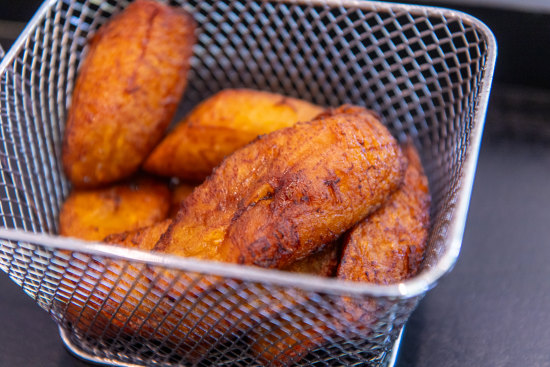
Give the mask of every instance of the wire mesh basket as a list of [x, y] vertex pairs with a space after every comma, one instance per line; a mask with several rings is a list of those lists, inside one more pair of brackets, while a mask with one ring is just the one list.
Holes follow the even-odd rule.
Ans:
[[[354, 283], [271, 270], [193, 260], [59, 237], [55, 235], [60, 207], [70, 188], [61, 168], [61, 144], [67, 108], [78, 67], [86, 51], [87, 39], [111, 16], [129, 4], [122, 0], [46, 0], [0, 64], [1, 145], [0, 174], [1, 221], [0, 238], [0, 268], [57, 321], [64, 342], [77, 354], [92, 361], [124, 365], [299, 365], [389, 365], [393, 342], [420, 298], [452, 267], [459, 253], [476, 164], [496, 55], [496, 44], [490, 31], [480, 22], [462, 13], [441, 9], [362, 1], [266, 1], [260, 0], [170, 1], [171, 5], [182, 6], [192, 13], [198, 25], [198, 42], [194, 50], [188, 87], [175, 119], [179, 119], [201, 100], [226, 87], [245, 87], [282, 93], [330, 107], [349, 102], [376, 110], [394, 135], [402, 141], [412, 139], [419, 150], [430, 184], [432, 225], [422, 271], [413, 278], [397, 284], [384, 286]], [[351, 319], [341, 312], [342, 299], [354, 299], [366, 310], [362, 318]]]

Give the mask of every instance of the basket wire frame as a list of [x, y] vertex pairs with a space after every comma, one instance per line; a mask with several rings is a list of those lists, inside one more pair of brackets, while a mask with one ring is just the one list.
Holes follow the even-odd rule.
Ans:
[[[85, 55], [87, 39], [113, 15], [128, 5], [128, 1], [106, 0], [47, 0], [0, 63], [0, 219], [0, 268], [58, 322], [64, 342], [84, 358], [123, 365], [264, 365], [286, 360], [301, 365], [327, 366], [365, 364], [382, 367], [391, 363], [391, 347], [419, 299], [453, 266], [460, 248], [496, 55], [496, 44], [490, 31], [478, 21], [461, 13], [442, 9], [371, 2], [327, 1], [165, 1], [171, 5], [184, 7], [192, 13], [199, 27], [188, 87], [174, 120], [178, 120], [198, 102], [224, 88], [244, 87], [277, 92], [330, 107], [349, 102], [376, 110], [393, 134], [401, 141], [411, 139], [419, 150], [430, 182], [432, 227], [422, 271], [418, 276], [396, 285], [384, 286], [350, 283], [302, 275], [191, 260], [56, 237], [59, 209], [71, 186], [63, 175], [60, 156], [65, 118], [79, 64]], [[363, 318], [353, 319], [341, 311], [343, 298], [361, 303], [366, 311]]]

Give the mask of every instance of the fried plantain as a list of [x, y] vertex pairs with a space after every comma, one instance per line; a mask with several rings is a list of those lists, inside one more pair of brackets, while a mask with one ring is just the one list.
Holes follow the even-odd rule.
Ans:
[[311, 122], [301, 123], [263, 136], [229, 156], [202, 185], [198, 186], [185, 201], [175, 219], [153, 250], [188, 257], [193, 257], [273, 268], [282, 268], [315, 252], [324, 244], [334, 241], [341, 234], [380, 206], [401, 183], [406, 162], [396, 141], [373, 113], [363, 108], [345, 106], [319, 116]]
[[171, 194], [167, 185], [160, 181], [147, 178], [142, 178], [137, 180], [112, 186], [107, 188], [84, 190], [76, 190], [72, 192], [62, 206], [59, 217], [60, 234], [64, 236], [79, 238], [84, 240], [99, 241], [110, 234], [137, 229], [167, 219], [171, 203]]
[[[300, 225], [312, 231], [326, 231], [322, 235], [300, 234], [305, 243], [292, 244], [296, 253], [286, 254], [275, 263], [267, 262], [268, 266], [330, 273], [334, 271], [334, 247], [319, 252], [326, 240], [331, 240], [381, 204], [400, 183], [404, 170], [404, 161], [397, 143], [368, 110], [352, 107], [344, 107], [321, 116], [319, 120], [301, 124], [269, 134], [234, 153], [200, 186], [185, 200], [180, 211], [167, 231], [159, 236], [160, 231], [150, 229], [119, 236], [119, 244], [149, 248], [152, 241], [145, 238], [161, 237], [153, 250], [177, 255], [192, 256], [204, 259], [239, 262], [237, 257], [220, 256], [219, 245], [223, 245], [223, 237], [233, 223], [239, 220], [243, 213], [267, 201], [272, 202], [275, 210], [304, 205], [302, 212], [293, 209], [287, 213], [275, 211], [274, 219], [263, 217], [261, 220], [296, 220], [284, 214], [296, 214]], [[226, 280], [213, 277], [208, 281], [192, 282], [181, 276], [166, 272], [162, 274], [152, 274], [155, 293], [167, 295], [159, 299], [153, 315], [147, 315], [148, 308], [134, 310], [132, 315], [140, 315], [146, 321], [141, 325], [126, 323], [125, 330], [145, 336], [183, 348], [182, 353], [195, 362], [216, 346], [246, 332], [254, 319], [268, 322], [269, 316], [287, 313], [299, 303], [297, 298], [284, 292], [276, 297], [266, 290], [260, 295], [250, 292], [246, 294], [247, 303], [237, 306], [202, 307], [202, 297], [209, 299], [219, 291], [221, 296], [236, 285], [227, 284]], [[269, 225], [256, 230], [268, 236], [273, 229]], [[303, 259], [308, 256], [318, 263], [308, 268]], [[288, 302], [265, 302], [270, 296], [275, 300], [285, 298]], [[320, 226], [316, 223], [324, 219], [328, 222]], [[193, 295], [188, 301], [183, 295]], [[155, 335], [149, 334], [148, 330], [155, 330]], [[126, 298], [134, 299], [138, 295], [131, 295]], [[122, 294], [118, 289], [112, 293]], [[114, 235], [108, 240], [113, 243]], [[110, 317], [110, 310], [104, 317]]]
[[393, 284], [408, 278], [416, 274], [422, 261], [428, 235], [429, 225], [429, 219], [430, 197], [427, 178], [424, 173], [418, 154], [413, 145], [409, 144], [405, 149], [409, 164], [405, 174], [405, 180], [400, 189], [392, 195], [390, 199], [383, 207], [353, 228], [349, 233], [345, 242], [341, 261], [338, 271], [338, 278], [346, 280], [361, 281], [379, 284]]
[[[427, 179], [424, 174], [418, 154], [413, 145], [409, 143], [404, 150], [409, 163], [403, 184], [382, 207], [362, 221], [345, 235], [342, 259], [337, 272], [337, 277], [341, 279], [369, 282], [379, 284], [389, 284], [398, 282], [416, 274], [423, 257], [429, 226], [429, 214], [430, 198]], [[293, 314], [276, 318], [277, 322], [267, 322], [266, 330], [258, 329], [251, 334], [251, 350], [262, 365], [279, 366], [287, 366], [297, 362], [310, 352], [328, 343], [335, 335], [334, 330], [327, 328], [323, 321], [312, 316], [315, 321], [305, 322]], [[339, 303], [341, 307], [343, 319], [339, 320], [344, 328], [351, 323], [358, 334], [371, 333], [376, 312], [382, 312], [374, 299], [343, 297]]]
[[114, 339], [135, 336], [135, 330], [139, 330], [144, 320], [142, 312], [153, 309], [158, 299], [152, 291], [150, 272], [145, 264], [138, 264], [128, 265], [121, 261], [80, 254], [72, 258], [61, 279], [54, 306], [63, 317], [62, 322], [69, 324], [65, 327], [74, 329], [76, 333], [93, 337], [98, 341], [103, 340], [107, 342]]
[[283, 96], [278, 94], [246, 89], [228, 89], [217, 93], [200, 104], [185, 118], [175, 128], [154, 150], [144, 163], [144, 170], [160, 175], [180, 178], [193, 181], [201, 181], [208, 176], [217, 165], [227, 156], [253, 140], [259, 135], [268, 133], [294, 124], [299, 121], [309, 121], [325, 109], [298, 99]]
[[[195, 363], [204, 357], [212, 344], [216, 344], [219, 336], [203, 331], [217, 327], [220, 331], [227, 327], [230, 321], [217, 319], [217, 312], [225, 313], [230, 312], [224, 308], [212, 308], [209, 303], [212, 297], [223, 289], [223, 284], [214, 284], [218, 277], [203, 277], [199, 274], [183, 273], [177, 275], [170, 270], [160, 271], [145, 264], [126, 263], [118, 260], [74, 258], [62, 280], [63, 287], [59, 291], [56, 307], [61, 308], [64, 321], [69, 323], [80, 332], [106, 342], [115, 339], [142, 341], [142, 348], [150, 348], [156, 353], [169, 353], [179, 356], [188, 363]], [[151, 251], [172, 220], [168, 219], [150, 226], [107, 236], [103, 242], [115, 245], [147, 251]], [[156, 350], [159, 341], [162, 341], [163, 350]], [[232, 314], [223, 317], [228, 319]], [[92, 262], [92, 266], [85, 265]]]
[[[265, 300], [268, 296], [263, 288], [254, 290], [240, 287], [237, 280], [231, 281], [221, 277], [154, 269], [147, 266], [126, 265], [116, 261], [95, 261], [94, 266], [87, 268], [82, 265], [69, 268], [69, 272], [63, 280], [65, 287], [70, 286], [69, 290], [62, 292], [60, 307], [64, 307], [65, 319], [81, 331], [98, 338], [127, 338], [133, 340], [142, 340], [150, 349], [162, 341], [163, 351], [179, 356], [184, 362], [193, 364], [216, 352], [215, 346], [234, 341], [235, 336], [243, 333], [258, 320], [285, 309], [285, 305], [272, 303], [267, 310]], [[104, 240], [108, 243], [149, 251], [162, 234], [171, 220], [167, 220], [149, 227], [109, 236]], [[329, 255], [330, 246], [323, 251], [311, 257], [321, 256], [317, 261], [333, 262]], [[70, 299], [70, 294], [79, 294], [87, 298]], [[79, 279], [78, 284], [73, 279]], [[228, 293], [233, 295], [228, 299]]]
[[75, 85], [66, 123], [62, 156], [65, 174], [76, 187], [95, 187], [125, 178], [134, 173], [161, 138], [172, 119], [185, 88], [190, 56], [195, 39], [195, 24], [191, 16], [182, 9], [177, 9], [151, 0], [137, 0], [99, 29], [90, 41], [88, 54], [83, 61]]
[[[185, 200], [175, 219], [145, 229], [107, 238], [109, 242], [148, 250], [155, 240], [154, 251], [212, 260], [242, 263], [276, 268], [307, 269], [302, 262], [320, 256], [329, 264], [334, 264], [333, 255], [324, 257], [323, 244], [330, 242], [382, 204], [401, 183], [406, 163], [397, 143], [372, 113], [362, 108], [346, 106], [323, 114], [312, 122], [302, 123], [269, 134], [238, 150], [225, 160], [203, 184], [199, 186]], [[239, 287], [239, 282], [213, 276], [204, 277], [141, 269], [142, 273], [111, 264], [108, 270], [109, 280], [100, 282], [103, 290], [94, 293], [92, 302], [72, 303], [74, 322], [80, 322], [85, 329], [98, 329], [103, 336], [116, 335], [138, 336], [146, 340], [162, 340], [163, 344], [193, 363], [246, 333], [259, 321], [262, 325], [271, 324], [269, 319], [278, 315], [294, 315], [294, 310], [307, 302], [305, 293], [259, 287], [252, 289]], [[317, 327], [310, 332], [301, 330], [298, 340], [304, 346], [279, 356], [281, 361], [295, 361], [323, 340]], [[333, 272], [333, 265], [314, 265], [312, 271]], [[281, 347], [271, 341], [258, 340], [257, 345], [261, 348]], [[275, 329], [273, 335], [288, 344], [290, 339]], [[264, 241], [265, 255], [255, 248], [260, 241]], [[76, 293], [84, 293], [91, 286], [85, 282]], [[245, 242], [236, 242], [237, 231], [242, 231]], [[269, 360], [260, 352], [252, 350], [260, 360]], [[122, 276], [127, 280], [119, 285], [112, 280]], [[108, 305], [100, 310], [94, 309], [94, 304]], [[231, 301], [227, 297], [228, 293], [234, 294]], [[134, 277], [125, 275], [130, 270]]]
[[[431, 199], [428, 184], [428, 180], [424, 173], [419, 156], [412, 144], [408, 144], [404, 150], [409, 162], [401, 188], [393, 194], [384, 206], [354, 227], [346, 236], [341, 261], [337, 273], [337, 278], [345, 280], [368, 282], [376, 284], [394, 284], [414, 276], [418, 271], [425, 252], [430, 220], [429, 213]], [[350, 297], [341, 297], [340, 305], [341, 313], [340, 318], [344, 324], [352, 323], [365, 333], [372, 333], [372, 322], [376, 320], [376, 315], [389, 305], [380, 303], [374, 298], [367, 300], [363, 297]]]

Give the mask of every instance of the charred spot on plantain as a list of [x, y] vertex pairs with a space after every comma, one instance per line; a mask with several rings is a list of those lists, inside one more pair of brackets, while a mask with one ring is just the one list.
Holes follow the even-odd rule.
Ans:
[[246, 201], [242, 200], [237, 204], [237, 209], [231, 219], [231, 223], [236, 222], [245, 212], [251, 208], [255, 207], [259, 202], [264, 201], [268, 201], [272, 200], [275, 194], [275, 189], [270, 183], [265, 183], [252, 195]]
[[103, 242], [109, 243], [113, 241], [119, 241], [117, 240], [124, 241], [129, 236], [128, 232], [123, 232], [125, 233], [117, 234], [111, 234], [107, 236], [103, 239]]
[[334, 178], [326, 179], [322, 182], [324, 182], [324, 184], [330, 187], [334, 187], [335, 185], [337, 188], [337, 184], [342, 180], [338, 177]]
[[322, 181], [327, 186], [332, 197], [339, 202], [342, 201], [340, 195], [340, 190], [338, 184], [341, 180], [339, 177], [335, 176], [335, 177], [328, 178]]
[[[173, 221], [168, 228], [164, 233], [162, 233], [159, 239], [155, 245], [154, 248], [155, 251], [165, 251], [172, 238], [173, 226]], [[183, 213], [187, 206], [183, 205], [182, 205], [179, 212], [178, 212], [177, 216], [184, 215], [181, 213]]]
[[261, 197], [258, 201], [262, 201], [269, 200], [273, 199], [274, 195], [274, 191], [269, 191], [265, 196]]
[[[278, 252], [273, 253], [272, 243], [264, 235], [250, 244], [248, 251], [252, 259], [254, 259], [253, 264], [261, 267], [265, 267], [269, 268], [276, 264], [279, 259]], [[238, 261], [242, 264], [246, 263], [246, 259], [244, 255], [240, 255]]]
[[276, 190], [276, 188], [270, 183], [266, 183], [260, 186], [260, 187], [255, 194], [252, 200], [252, 201], [256, 203], [262, 201], [270, 200], [274, 198]]
[[297, 172], [292, 174], [285, 174], [277, 180], [274, 189], [273, 195], [278, 198], [270, 203], [272, 210], [276, 207], [281, 208], [286, 207], [288, 203], [297, 204], [305, 201], [303, 199], [304, 196], [308, 196], [306, 203], [309, 202], [309, 197], [306, 182], [307, 179], [302, 172]]

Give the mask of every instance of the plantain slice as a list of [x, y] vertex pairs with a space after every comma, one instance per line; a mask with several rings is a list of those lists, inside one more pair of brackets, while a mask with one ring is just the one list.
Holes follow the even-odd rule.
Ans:
[[325, 244], [334, 241], [345, 231], [379, 207], [402, 182], [406, 162], [396, 141], [373, 113], [363, 108], [345, 106], [324, 114], [310, 122], [302, 123], [270, 133], [237, 151], [226, 159], [202, 185], [198, 186], [183, 204], [175, 219], [153, 250], [188, 257], [192, 257], [272, 268], [282, 268], [317, 251]]
[[144, 170], [155, 174], [197, 182], [203, 181], [224, 158], [253, 140], [259, 135], [269, 133], [281, 128], [290, 126], [299, 121], [309, 121], [325, 109], [308, 102], [274, 93], [247, 89], [228, 89], [219, 92], [201, 103], [186, 117], [176, 127], [155, 149], [144, 163]]
[[191, 16], [182, 9], [174, 8], [151, 0], [137, 0], [99, 29], [90, 41], [88, 54], [82, 63], [75, 85], [66, 123], [62, 153], [63, 166], [68, 179], [77, 187], [96, 187], [128, 177], [134, 173], [162, 137], [174, 114], [187, 83], [187, 75], [193, 45], [195, 41], [195, 24]]
[[424, 173], [418, 154], [413, 145], [409, 143], [404, 150], [409, 162], [405, 175], [404, 183], [399, 190], [395, 192], [384, 206], [353, 228], [349, 233], [345, 241], [341, 262], [338, 271], [337, 277], [345, 280], [360, 281], [378, 284], [393, 284], [413, 276], [417, 273], [425, 251], [430, 221], [429, 217], [430, 197], [427, 178]]
[[107, 235], [148, 226], [167, 218], [171, 204], [171, 194], [167, 185], [163, 182], [149, 178], [142, 178], [104, 188], [83, 190], [73, 190], [62, 206], [59, 217], [60, 235], [94, 241], [103, 240]]

